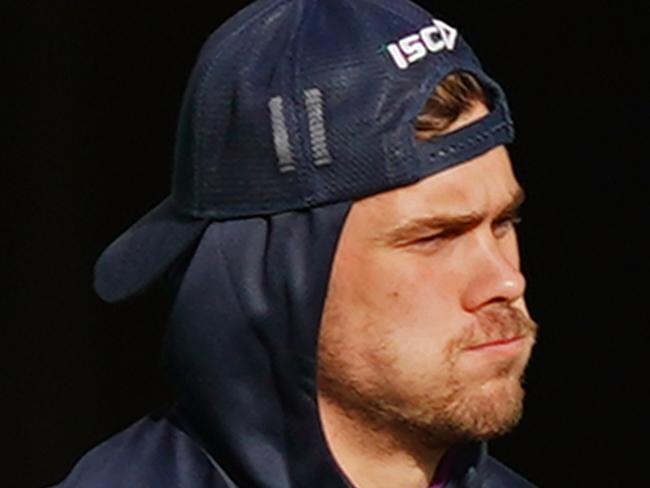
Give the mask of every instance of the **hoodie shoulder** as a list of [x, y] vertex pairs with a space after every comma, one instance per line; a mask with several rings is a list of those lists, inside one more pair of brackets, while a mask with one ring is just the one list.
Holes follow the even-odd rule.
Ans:
[[198, 488], [202, 487], [219, 488], [231, 488], [235, 486], [221, 475], [222, 471], [211, 460], [198, 444], [166, 417], [147, 416], [89, 451], [77, 463], [64, 481], [52, 488], [157, 488]]

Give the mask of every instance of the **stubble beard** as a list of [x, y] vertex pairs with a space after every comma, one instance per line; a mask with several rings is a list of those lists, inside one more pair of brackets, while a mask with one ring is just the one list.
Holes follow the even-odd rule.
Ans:
[[[336, 405], [348, 416], [376, 431], [389, 432], [398, 437], [408, 436], [417, 443], [432, 447], [448, 446], [470, 441], [480, 441], [503, 435], [516, 426], [522, 417], [524, 393], [523, 383], [525, 363], [518, 361], [502, 362], [484, 384], [467, 384], [457, 364], [462, 349], [494, 337], [524, 335], [535, 338], [538, 326], [520, 311], [508, 306], [499, 305], [488, 309], [479, 321], [479, 327], [465, 330], [445, 347], [445, 381], [428, 387], [405, 378], [398, 389], [392, 381], [360, 381], [350, 369], [351, 365], [340, 355], [341, 347], [326, 337], [319, 342], [319, 393], [331, 403]], [[399, 378], [399, 370], [394, 375]]]

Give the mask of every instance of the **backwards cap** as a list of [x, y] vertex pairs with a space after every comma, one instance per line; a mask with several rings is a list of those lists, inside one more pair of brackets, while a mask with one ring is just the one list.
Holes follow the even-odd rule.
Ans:
[[[95, 268], [95, 289], [105, 301], [118, 301], [140, 292], [163, 274], [177, 258], [194, 245], [210, 221], [234, 219], [305, 209], [332, 203], [350, 201], [413, 182], [473, 158], [495, 146], [513, 141], [513, 127], [502, 88], [484, 73], [474, 53], [455, 28], [406, 0], [257, 0], [225, 23], [204, 44], [188, 83], [179, 120], [171, 196], [136, 223], [104, 251]], [[460, 71], [472, 72], [487, 91], [492, 104], [490, 114], [458, 130], [424, 142], [415, 142], [414, 121], [434, 89], [448, 74]]]

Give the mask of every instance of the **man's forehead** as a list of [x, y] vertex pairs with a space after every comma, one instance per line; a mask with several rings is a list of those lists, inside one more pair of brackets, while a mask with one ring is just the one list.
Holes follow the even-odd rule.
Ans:
[[472, 160], [426, 178], [414, 184], [380, 193], [356, 202], [353, 207], [364, 213], [370, 218], [375, 218], [381, 221], [400, 221], [423, 215], [481, 212], [506, 204], [522, 191], [514, 175], [507, 151], [504, 146], [497, 146], [488, 152]]
[[508, 198], [518, 191], [519, 185], [514, 175], [511, 162], [507, 150], [504, 146], [497, 146], [483, 155], [422, 180], [410, 188], [404, 187], [398, 199], [443, 209], [449, 206], [451, 210], [460, 206], [485, 206]]
[[[379, 207], [383, 207], [382, 212], [405, 210], [407, 215], [418, 211], [418, 206], [423, 206], [426, 213], [437, 210], [444, 212], [476, 211], [470, 207], [484, 206], [496, 198], [507, 199], [509, 195], [514, 195], [520, 188], [513, 174], [508, 153], [504, 146], [498, 146], [473, 159], [429, 176], [412, 185], [391, 190], [377, 195], [376, 202]], [[445, 130], [443, 134], [454, 132], [486, 116], [490, 112], [483, 103], [477, 102], [469, 109], [461, 113], [455, 121]]]

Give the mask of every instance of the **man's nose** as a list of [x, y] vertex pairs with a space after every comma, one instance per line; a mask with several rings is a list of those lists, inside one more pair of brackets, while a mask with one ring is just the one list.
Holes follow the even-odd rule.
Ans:
[[511, 303], [521, 298], [525, 292], [526, 282], [519, 265], [519, 256], [517, 240], [514, 234], [505, 238], [497, 238], [490, 230], [482, 233], [477, 233], [473, 247], [466, 263], [467, 279], [463, 296], [464, 307], [468, 310], [475, 310], [487, 304], [495, 302], [504, 302]]

